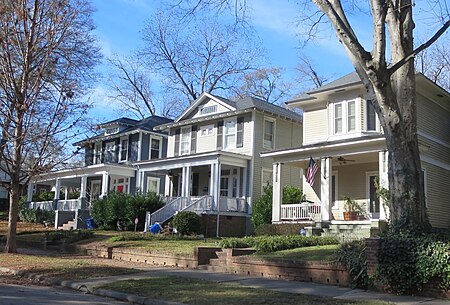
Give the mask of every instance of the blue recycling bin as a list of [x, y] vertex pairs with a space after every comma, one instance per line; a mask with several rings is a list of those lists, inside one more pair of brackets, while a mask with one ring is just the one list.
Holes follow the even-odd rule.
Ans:
[[154, 234], [158, 234], [162, 229], [161, 225], [158, 223], [154, 223], [156, 224], [151, 225], [149, 229], [151, 233], [152, 232]]
[[94, 219], [92, 218], [88, 218], [85, 220], [86, 224], [86, 228], [91, 230], [94, 229]]

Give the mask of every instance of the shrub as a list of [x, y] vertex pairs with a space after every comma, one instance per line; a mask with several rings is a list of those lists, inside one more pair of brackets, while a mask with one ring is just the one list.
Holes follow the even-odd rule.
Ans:
[[263, 236], [284, 235], [297, 235], [301, 229], [305, 227], [305, 224], [295, 223], [283, 223], [281, 224], [264, 224], [259, 226], [255, 228], [254, 234], [257, 236]]
[[283, 204], [296, 204], [300, 203], [304, 200], [304, 196], [302, 191], [300, 188], [289, 185], [285, 185], [283, 189]]
[[201, 218], [196, 213], [188, 211], [183, 211], [176, 214], [173, 219], [173, 226], [181, 235], [196, 234], [200, 232], [201, 226]]
[[351, 278], [352, 287], [356, 287], [366, 289], [369, 287], [370, 281], [369, 277], [367, 273], [367, 266], [366, 245], [364, 240], [354, 240], [342, 244], [336, 253], [336, 260], [344, 266], [347, 270]]
[[25, 208], [22, 204], [19, 208], [19, 218], [21, 221], [35, 223], [41, 223], [48, 222], [49, 224], [53, 224], [55, 219], [55, 211], [48, 211], [39, 209], [31, 209]]
[[103, 198], [93, 202], [91, 213], [100, 229], [111, 230], [116, 229], [117, 223], [121, 223], [125, 229], [134, 230], [134, 221], [137, 216], [138, 220], [138, 229], [143, 230], [145, 223], [145, 218], [146, 212], [153, 212], [162, 207], [163, 203], [160, 197], [154, 193], [150, 193], [143, 195], [133, 195], [122, 193], [112, 192]]
[[442, 236], [436, 235], [415, 236], [410, 233], [400, 233], [388, 235], [382, 239], [377, 277], [380, 282], [386, 285], [394, 292], [404, 294], [411, 294], [424, 289], [428, 284], [436, 282], [439, 288], [446, 289], [450, 288], [450, 244], [449, 240]]
[[285, 236], [266, 236], [237, 238], [227, 238], [220, 241], [218, 246], [225, 248], [251, 247], [260, 252], [273, 252], [283, 250], [305, 247], [313, 246], [326, 245], [339, 244], [339, 241], [333, 237], [329, 237], [311, 236], [307, 237], [298, 235], [287, 235]]
[[252, 222], [255, 227], [256, 228], [264, 224], [270, 224], [272, 219], [272, 187], [268, 185], [264, 187], [264, 193], [254, 204], [252, 214]]
[[54, 199], [55, 194], [54, 191], [45, 191], [47, 192], [43, 192], [36, 194], [33, 195], [32, 200], [35, 202], [51, 201], [55, 200]]

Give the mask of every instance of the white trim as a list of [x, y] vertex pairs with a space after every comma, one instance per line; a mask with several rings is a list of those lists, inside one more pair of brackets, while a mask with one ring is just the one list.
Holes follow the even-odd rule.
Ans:
[[137, 161], [141, 161], [142, 153], [142, 146], [143, 138], [142, 140], [143, 134], [142, 132], [139, 133], [138, 146], [138, 150]]
[[[210, 124], [208, 125], [204, 125], [199, 127], [199, 137], [204, 137], [213, 136], [215, 135], [215, 131], [214, 124]], [[203, 131], [206, 130], [206, 134], [203, 134]], [[211, 130], [211, 134], [210, 132]]]
[[426, 162], [433, 165], [450, 171], [450, 164], [442, 162], [433, 158], [427, 156], [421, 155], [420, 154], [420, 159], [422, 162]]
[[[237, 117], [232, 117], [225, 120], [224, 119], [223, 132], [223, 149], [232, 149], [236, 148], [237, 138]], [[232, 122], [234, 125], [234, 133], [232, 133], [228, 134], [226, 133], [227, 129], [226, 125], [227, 123], [228, 122]], [[232, 136], [234, 134], [234, 141], [233, 143], [229, 143], [226, 141], [227, 135], [230, 136]]]
[[[120, 163], [127, 162], [128, 160], [128, 155], [130, 144], [129, 137], [125, 136], [126, 137], [121, 137], [119, 141], [119, 147], [118, 162]], [[122, 151], [123, 149], [122, 144], [125, 139], [127, 141], [127, 145], [125, 158], [126, 159], [122, 160]]]
[[[276, 147], [275, 144], [276, 126], [276, 119], [266, 116], [264, 116], [263, 123], [263, 128], [262, 132], [263, 136], [263, 148], [268, 149], [273, 149]], [[273, 123], [272, 136], [271, 146], [269, 146], [265, 145], [265, 131], [266, 121], [269, 122]]]
[[[339, 101], [340, 102], [333, 102], [328, 105], [332, 105], [331, 110], [331, 116], [330, 114], [331, 120], [331, 134], [330, 138], [340, 138], [344, 137], [344, 138], [348, 135], [352, 135], [356, 133], [361, 132], [361, 108], [360, 104], [361, 98], [357, 97], [357, 98]], [[355, 119], [355, 129], [348, 131], [349, 126], [349, 122], [348, 117], [349, 111], [348, 111], [350, 103], [354, 103], [354, 107], [355, 111], [354, 113]], [[336, 132], [336, 125], [335, 119], [336, 109], [335, 109], [337, 105], [341, 105], [342, 109], [341, 114], [342, 125], [342, 129], [340, 132]]]
[[[93, 164], [101, 164], [102, 150], [102, 142], [100, 141], [101, 142], [96, 142], [94, 143], [93, 158]], [[97, 156], [97, 147], [99, 147], [98, 154]]]
[[425, 138], [441, 145], [445, 146], [445, 147], [450, 149], [450, 143], [446, 142], [445, 141], [434, 136], [421, 131], [417, 131], [417, 134]]
[[[181, 156], [190, 154], [191, 148], [191, 135], [192, 129], [191, 125], [189, 125], [180, 128], [180, 132], [179, 149], [179, 155]], [[183, 130], [190, 130], [184, 134], [189, 136], [187, 141], [188, 145], [187, 150], [186, 152], [183, 152], [183, 144], [182, 146], [183, 140]]]
[[152, 139], [159, 140], [158, 155], [157, 159], [160, 159], [162, 156], [162, 144], [163, 140], [162, 137], [151, 135], [150, 134], [149, 143], [149, 151], [148, 160], [156, 160], [151, 158], [152, 148]]

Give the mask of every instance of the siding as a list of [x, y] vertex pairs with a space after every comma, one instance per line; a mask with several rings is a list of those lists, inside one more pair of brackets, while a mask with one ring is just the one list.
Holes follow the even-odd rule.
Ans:
[[137, 161], [138, 156], [139, 142], [139, 134], [131, 134], [129, 138], [129, 146], [130, 154], [129, 152], [130, 161]]
[[422, 168], [426, 170], [427, 190], [427, 201], [428, 207], [427, 211], [430, 222], [433, 227], [442, 228], [450, 228], [450, 202], [448, 194], [448, 191], [450, 187], [450, 171], [444, 169], [422, 161]]
[[305, 144], [321, 142], [327, 140], [328, 136], [328, 120], [327, 107], [322, 109], [313, 110], [309, 111], [306, 111], [303, 116], [304, 120], [303, 126], [304, 130], [304, 142]]
[[[206, 122], [198, 126], [197, 137], [197, 151], [198, 153], [203, 152], [214, 151], [216, 150], [217, 142], [217, 123], [215, 123], [211, 122], [207, 123]], [[201, 128], [209, 125], [213, 125], [213, 135], [201, 136], [200, 133]]]
[[142, 134], [142, 139], [141, 148], [141, 160], [149, 160], [149, 151], [150, 139], [150, 135], [148, 134]]
[[89, 166], [93, 164], [93, 159], [94, 147], [93, 149], [94, 144], [90, 144], [90, 146], [86, 147], [85, 150], [85, 166]]
[[450, 113], [435, 103], [427, 99], [423, 95], [418, 94], [417, 99], [417, 117], [418, 131], [421, 131], [433, 136], [447, 143], [450, 143]]

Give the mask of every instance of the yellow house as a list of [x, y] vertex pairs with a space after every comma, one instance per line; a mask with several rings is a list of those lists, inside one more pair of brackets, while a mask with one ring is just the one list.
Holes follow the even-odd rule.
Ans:
[[[377, 226], [380, 221], [389, 220], [389, 210], [377, 196], [375, 185], [377, 181], [383, 188], [388, 188], [387, 161], [389, 157], [382, 129], [374, 110], [366, 98], [364, 87], [356, 73], [352, 73], [296, 98], [287, 103], [291, 107], [300, 108], [303, 112], [303, 142], [301, 146], [260, 153], [262, 157], [270, 157], [273, 161], [273, 206], [272, 219], [273, 223], [305, 221], [303, 220], [326, 222], [330, 224]], [[416, 74], [419, 147], [425, 184], [425, 191], [428, 216], [433, 227], [442, 228], [450, 228], [450, 202], [448, 198], [448, 190], [450, 186], [450, 93], [446, 91], [421, 74]], [[284, 185], [280, 175], [290, 168], [300, 168], [303, 189], [307, 202], [287, 205], [282, 204], [282, 189]], [[355, 200], [362, 209], [357, 220], [345, 221], [343, 216], [347, 197]], [[318, 169], [312, 186], [306, 180], [305, 175], [311, 158], [316, 162]]]

